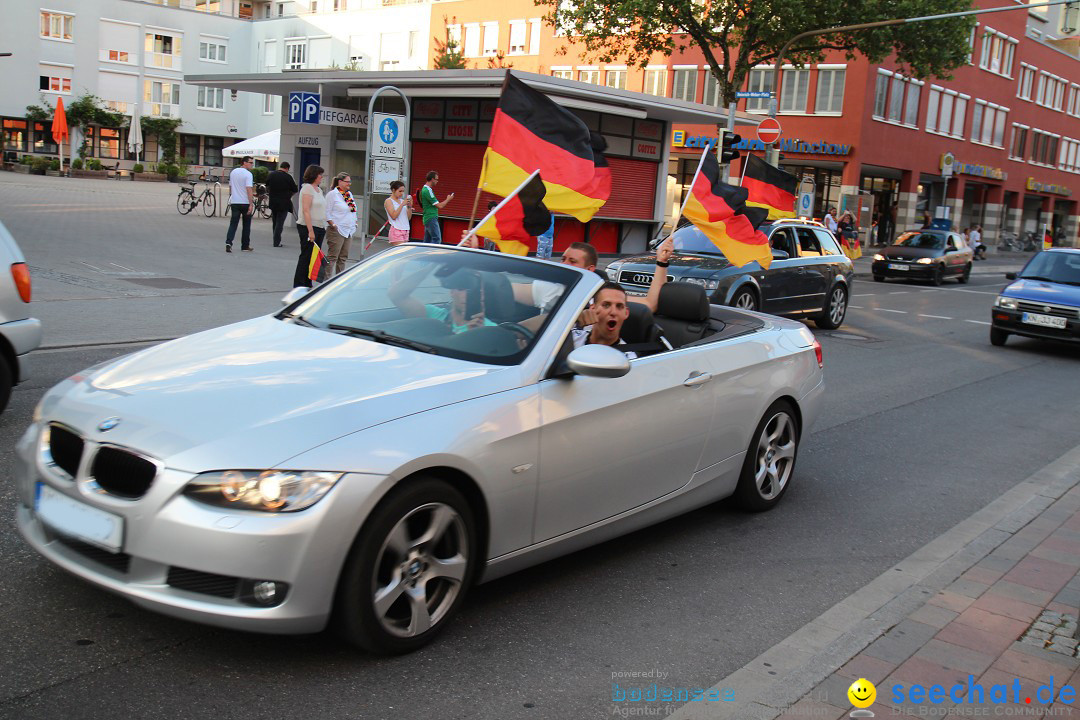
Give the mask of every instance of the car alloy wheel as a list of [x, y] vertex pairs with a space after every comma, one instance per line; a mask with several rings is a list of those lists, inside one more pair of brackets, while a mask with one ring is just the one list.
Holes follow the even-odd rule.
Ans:
[[475, 528], [471, 509], [463, 497], [449, 484], [433, 478], [422, 478], [408, 483], [389, 495], [369, 516], [369, 525], [359, 535], [342, 572], [335, 611], [337, 627], [349, 641], [369, 651], [382, 654], [396, 654], [414, 650], [430, 642], [443, 628], [462, 602], [474, 574]]
[[742, 290], [732, 299], [732, 306], [743, 309], [752, 310], [757, 310], [757, 301], [752, 291], [747, 290]]
[[777, 504], [789, 485], [796, 461], [799, 435], [795, 414], [789, 403], [783, 400], [779, 400], [770, 406], [755, 430], [748, 449], [735, 495], [740, 505], [745, 509], [753, 511], [762, 511], [770, 509]]
[[829, 297], [829, 303], [824, 313], [816, 318], [815, 321], [818, 327], [825, 329], [836, 329], [842, 324], [846, 315], [847, 303], [847, 291], [840, 285], [834, 287]]

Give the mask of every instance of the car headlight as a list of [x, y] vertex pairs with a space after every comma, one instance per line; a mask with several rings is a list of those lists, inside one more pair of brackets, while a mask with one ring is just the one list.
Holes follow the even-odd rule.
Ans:
[[875, 253], [873, 257], [874, 262], [875, 261], [882, 261], [887, 260], [885, 256], [879, 253]]
[[1018, 309], [1018, 300], [1013, 298], [1002, 296], [998, 296], [995, 301], [995, 306], [1008, 309]]
[[714, 291], [718, 288], [719, 280], [715, 279], [711, 279], [690, 277], [679, 278], [678, 281], [701, 286], [707, 291]]
[[605, 269], [605, 271], [609, 280], [618, 282], [619, 273], [622, 265], [617, 264], [608, 265]]
[[916, 261], [918, 264], [922, 264], [926, 265], [931, 264], [935, 262], [935, 258], [923, 257], [925, 258], [920, 258]]
[[300, 511], [310, 507], [320, 500], [345, 473], [302, 471], [274, 470], [261, 471], [253, 470], [227, 470], [200, 474], [186, 485], [183, 492], [189, 498], [206, 504], [234, 509], [245, 509], [276, 513]]

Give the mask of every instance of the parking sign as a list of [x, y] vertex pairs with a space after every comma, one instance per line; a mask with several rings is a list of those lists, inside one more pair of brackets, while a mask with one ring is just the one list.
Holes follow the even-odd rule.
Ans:
[[297, 123], [320, 124], [320, 93], [300, 92], [290, 92], [289, 97], [289, 107], [288, 122]]

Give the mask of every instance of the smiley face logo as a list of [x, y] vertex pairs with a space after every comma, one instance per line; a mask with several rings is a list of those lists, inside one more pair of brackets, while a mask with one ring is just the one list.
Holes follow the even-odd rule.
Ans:
[[848, 690], [848, 698], [852, 705], [857, 708], [866, 708], [873, 704], [876, 698], [876, 689], [874, 685], [863, 677], [851, 684]]

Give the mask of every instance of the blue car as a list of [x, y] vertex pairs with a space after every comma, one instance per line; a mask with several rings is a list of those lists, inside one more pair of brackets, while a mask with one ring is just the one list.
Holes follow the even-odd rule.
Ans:
[[1002, 291], [995, 301], [992, 312], [991, 343], [996, 346], [1004, 345], [1009, 335], [1013, 334], [1039, 339], [1080, 342], [1080, 250], [1069, 248], [1055, 248], [1036, 253], [1019, 273], [1007, 273], [1005, 277], [1014, 281]]

